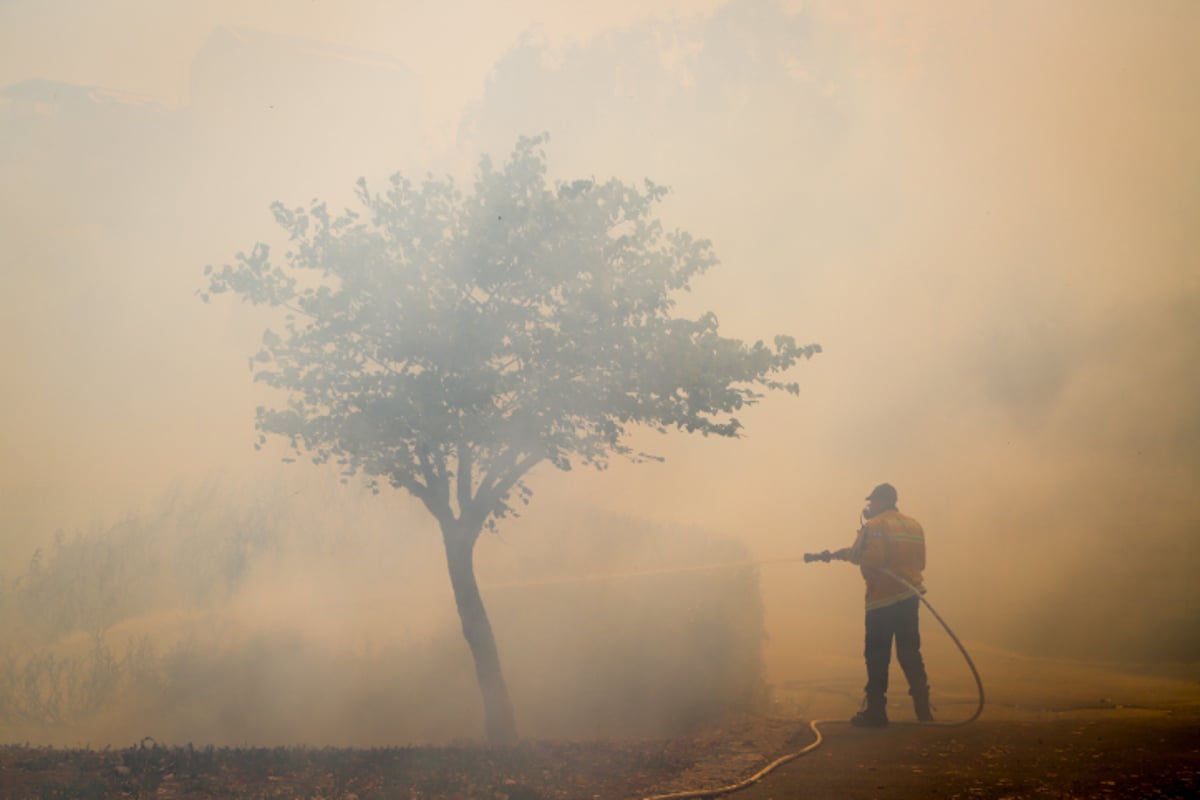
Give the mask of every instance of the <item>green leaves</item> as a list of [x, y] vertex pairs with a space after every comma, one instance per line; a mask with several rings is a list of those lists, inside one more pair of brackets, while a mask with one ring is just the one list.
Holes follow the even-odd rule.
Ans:
[[206, 269], [209, 294], [232, 293], [251, 303], [291, 311], [283, 331], [267, 331], [254, 361], [258, 379], [285, 392], [287, 408], [258, 411], [259, 430], [287, 438], [294, 450], [412, 491], [441, 519], [470, 518], [484, 524], [513, 511], [511, 503], [528, 501], [520, 478], [542, 460], [566, 471], [578, 463], [603, 469], [612, 455], [644, 460], [623, 443], [631, 425], [737, 437], [742, 426], [734, 414], [776, 388], [796, 395], [800, 387], [778, 377], [821, 348], [776, 335], [772, 347], [721, 337], [714, 314], [691, 319], [673, 317], [674, 294], [717, 263], [709, 242], [682, 231], [664, 231], [654, 212], [667, 191], [647, 180], [641, 188], [587, 178], [548, 186], [542, 137], [521, 139], [504, 166], [482, 160], [471, 194], [463, 196], [450, 179], [429, 176], [418, 185], [397, 174], [380, 195], [359, 179], [356, 194], [364, 209], [333, 216], [322, 202], [294, 210], [277, 203], [271, 209], [292, 244], [281, 264], [262, 243], [220, 270]]

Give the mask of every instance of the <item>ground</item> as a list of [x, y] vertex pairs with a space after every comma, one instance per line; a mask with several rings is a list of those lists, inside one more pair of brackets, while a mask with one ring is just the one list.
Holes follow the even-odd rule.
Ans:
[[1190, 713], [1147, 717], [1119, 717], [1035, 722], [980, 721], [961, 729], [907, 727], [881, 731], [853, 729], [844, 725], [827, 730], [827, 740], [817, 751], [786, 764], [755, 785], [735, 795], [741, 800], [765, 800], [801, 797], [812, 800], [892, 797], [899, 798], [1180, 798], [1195, 797], [1200, 790], [1200, 715]]
[[[7, 747], [0, 751], [0, 796], [7, 798], [380, 798], [487, 798], [491, 800], [622, 799], [731, 785], [763, 768], [768, 759], [798, 750], [813, 739], [810, 730], [794, 721], [742, 718], [707, 734], [658, 742], [528, 743], [509, 751], [491, 752], [477, 747], [361, 750], [180, 749], [146, 745], [125, 750], [89, 751]], [[853, 798], [1191, 798], [1200, 793], [1200, 714], [1193, 708], [1171, 712], [1080, 716], [1044, 721], [978, 721], [962, 728], [894, 726], [886, 730], [858, 730], [841, 723], [826, 725], [821, 747], [774, 770], [757, 783], [731, 795], [742, 800]]]
[[[1145, 671], [1022, 659], [988, 652], [980, 660], [981, 672], [992, 677], [989, 703], [978, 721], [959, 727], [909, 725], [912, 711], [897, 699], [888, 707], [895, 724], [884, 730], [855, 730], [841, 721], [853, 710], [853, 681], [828, 679], [779, 684], [769, 713], [739, 716], [704, 731], [668, 739], [573, 742], [528, 742], [504, 751], [471, 746], [363, 749], [178, 748], [147, 742], [117, 750], [65, 750], [11, 745], [0, 748], [0, 798], [357, 798], [532, 800], [629, 800], [686, 791], [731, 786], [812, 742], [811, 720], [827, 718], [820, 747], [778, 767], [758, 782], [730, 796], [743, 800], [842, 798], [1190, 798], [1200, 794], [1200, 685], [1192, 668]], [[949, 683], [937, 710], [942, 720], [965, 719], [976, 705], [967, 685]]]

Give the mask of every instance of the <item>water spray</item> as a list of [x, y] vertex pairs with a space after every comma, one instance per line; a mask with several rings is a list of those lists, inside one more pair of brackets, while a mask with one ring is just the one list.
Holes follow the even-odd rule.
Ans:
[[[671, 567], [603, 574], [581, 575], [513, 582], [488, 584], [481, 587], [494, 590], [590, 583], [623, 579], [649, 577], [725, 569], [746, 568], [781, 563], [798, 562], [803, 557], [783, 557], [773, 559], [732, 561], [677, 567]], [[808, 555], [804, 555], [803, 559], [808, 560]]]

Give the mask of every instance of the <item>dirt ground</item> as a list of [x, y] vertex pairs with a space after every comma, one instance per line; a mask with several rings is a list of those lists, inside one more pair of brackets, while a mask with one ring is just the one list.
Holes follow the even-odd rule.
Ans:
[[[818, 749], [780, 766], [758, 782], [729, 796], [744, 800], [895, 798], [1145, 798], [1189, 798], [1200, 796], [1200, 713], [1191, 709], [1172, 713], [1124, 714], [1024, 722], [982, 720], [965, 727], [893, 726], [885, 730], [859, 730], [840, 722], [824, 726], [824, 741]], [[671, 788], [684, 788], [674, 781]]]
[[[667, 740], [527, 742], [506, 751], [476, 746], [361, 749], [207, 748], [163, 746], [151, 741], [125, 749], [67, 750], [11, 745], [0, 747], [0, 798], [307, 798], [437, 800], [628, 800], [732, 785], [814, 741], [808, 722], [822, 718], [823, 743], [813, 751], [782, 765], [756, 783], [728, 796], [743, 800], [818, 798], [1186, 798], [1200, 796], [1200, 683], [1194, 667], [1139, 669], [1027, 659], [984, 650], [977, 658], [990, 698], [981, 719], [962, 727], [916, 726], [902, 695], [888, 705], [894, 724], [885, 730], [856, 730], [843, 722], [857, 707], [854, 663], [803, 666], [804, 681], [777, 682], [770, 714], [738, 717], [709, 730]], [[972, 682], [962, 677], [944, 680], [934, 699], [940, 721], [965, 720], [976, 706]]]
[[[739, 721], [724, 729], [718, 742], [715, 733], [666, 745], [655, 743], [530, 744], [510, 753], [447, 749], [278, 751], [246, 749], [212, 752], [151, 747], [99, 752], [12, 747], [0, 749], [0, 797], [9, 798], [333, 798], [361, 800], [368, 798], [486, 798], [490, 800], [630, 800], [674, 792], [728, 786], [760, 770], [768, 758], [787, 753], [787, 747], [764, 756], [757, 747], [772, 736], [797, 749], [812, 740], [806, 729], [780, 721]], [[1021, 722], [983, 720], [963, 728], [897, 726], [884, 730], [857, 730], [843, 724], [825, 725], [825, 741], [817, 750], [782, 765], [760, 781], [728, 796], [744, 800], [895, 798], [1190, 798], [1200, 795], [1200, 713], [1192, 709], [1182, 712]]]
[[790, 763], [741, 795], [744, 800], [793, 797], [824, 798], [927, 797], [950, 798], [1016, 798], [1195, 797], [1200, 786], [1200, 718], [1193, 714], [1186, 717], [1119, 718], [1041, 722], [980, 722], [966, 729], [895, 729], [883, 732], [840, 729], [831, 732], [825, 750], [813, 753], [809, 763]]
[[[1200, 796], [1200, 672], [1195, 665], [1132, 667], [1029, 658], [976, 646], [975, 660], [984, 679], [987, 701], [981, 718], [965, 726], [917, 725], [906, 695], [894, 692], [888, 704], [892, 725], [882, 730], [855, 729], [844, 722], [860, 703], [859, 666], [853, 658], [790, 654], [774, 666], [777, 673], [807, 675], [806, 680], [784, 681], [775, 687], [775, 720], [758, 722], [758, 748], [747, 746], [741, 779], [751, 776], [780, 755], [796, 752], [815, 739], [806, 722], [817, 719], [825, 740], [811, 752], [779, 766], [758, 782], [729, 796], [742, 800], [894, 798], [968, 798], [1188, 798]], [[942, 689], [933, 694], [939, 722], [955, 722], [969, 718], [979, 702], [973, 677], [947, 652], [933, 654]], [[713, 767], [718, 757], [665, 784], [664, 792], [720, 786]], [[725, 776], [730, 775], [737, 753], [725, 753]], [[803, 727], [787, 729], [787, 720], [804, 720]], [[736, 739], [737, 731], [728, 730], [724, 740]]]

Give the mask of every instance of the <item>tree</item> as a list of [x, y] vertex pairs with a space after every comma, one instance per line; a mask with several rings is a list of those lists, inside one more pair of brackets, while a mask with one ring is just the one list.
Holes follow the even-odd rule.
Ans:
[[473, 552], [480, 534], [530, 499], [525, 476], [544, 461], [563, 471], [582, 464], [603, 470], [613, 455], [636, 460], [653, 458], [626, 443], [631, 428], [644, 425], [726, 437], [738, 436], [742, 426], [734, 414], [775, 388], [798, 394], [797, 384], [778, 381], [779, 374], [820, 349], [779, 335], [771, 346], [723, 338], [713, 313], [690, 319], [673, 317], [674, 293], [687, 290], [691, 279], [716, 263], [709, 243], [682, 232], [666, 232], [652, 213], [667, 191], [649, 181], [640, 189], [615, 181], [582, 180], [548, 186], [542, 138], [522, 138], [501, 170], [482, 159], [472, 194], [462, 195], [451, 180], [429, 177], [418, 187], [397, 174], [384, 194], [372, 194], [361, 178], [356, 191], [364, 210], [332, 217], [323, 203], [292, 209], [273, 204], [275, 219], [289, 233], [292, 247], [281, 264], [272, 262], [268, 245], [259, 244], [218, 271], [206, 268], [210, 293], [232, 292], [248, 302], [284, 310], [282, 332], [265, 331], [255, 378], [287, 393], [286, 407], [257, 409], [259, 447], [269, 434], [286, 437], [297, 455], [306, 450], [316, 463], [335, 462], [346, 475], [363, 474], [375, 489], [382, 480], [417, 497], [439, 523], [456, 604], [482, 691], [488, 740], [501, 744], [516, 739], [516, 727], [492, 630], [474, 574]]

